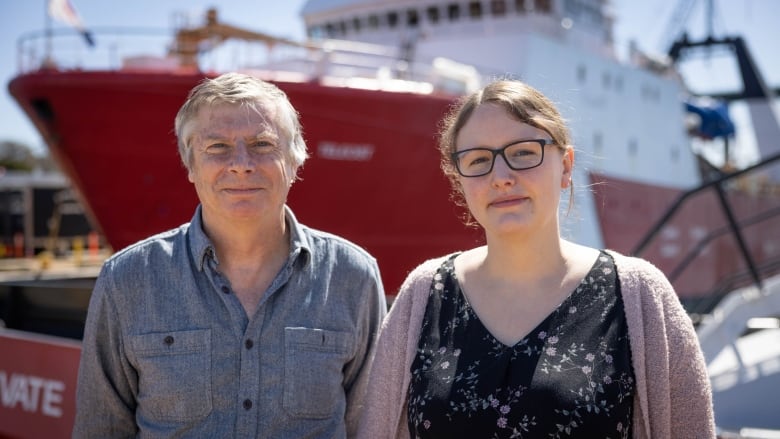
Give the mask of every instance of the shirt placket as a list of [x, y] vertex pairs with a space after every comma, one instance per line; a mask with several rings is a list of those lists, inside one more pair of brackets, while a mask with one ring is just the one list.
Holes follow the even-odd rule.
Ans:
[[262, 340], [262, 332], [267, 315], [271, 315], [270, 310], [274, 301], [272, 296], [278, 293], [291, 277], [293, 264], [299, 252], [294, 252], [285, 268], [276, 277], [264, 295], [254, 315], [249, 319], [242, 306], [230, 287], [228, 280], [216, 269], [216, 261], [209, 257], [208, 270], [212, 284], [228, 308], [239, 345], [237, 348], [239, 364], [239, 383], [235, 401], [236, 407], [236, 437], [244, 437], [251, 438], [258, 437], [258, 428], [263, 422], [260, 416], [261, 412], [267, 415], [276, 411], [276, 407], [262, 407], [260, 395], [264, 387], [263, 374], [281, 374], [283, 370], [261, 370], [261, 355], [279, 355], [274, 347], [279, 345], [279, 341]]

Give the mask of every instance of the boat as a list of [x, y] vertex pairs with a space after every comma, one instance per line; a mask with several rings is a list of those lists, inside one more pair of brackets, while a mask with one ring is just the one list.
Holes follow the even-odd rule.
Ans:
[[[450, 185], [439, 171], [434, 129], [454, 100], [497, 76], [523, 79], [557, 101], [572, 129], [578, 154], [573, 205], [563, 205], [566, 235], [575, 241], [647, 257], [667, 274], [701, 332], [709, 362], [744, 335], [750, 317], [780, 317], [779, 291], [770, 280], [780, 273], [780, 193], [776, 177], [780, 129], [771, 108], [772, 91], [762, 81], [744, 45], [735, 38], [708, 41], [740, 48], [739, 56], [746, 57], [746, 93], [720, 98], [745, 100], [761, 123], [761, 160], [745, 169], [729, 169], [713, 164], [690, 148], [691, 136], [710, 137], [708, 114], [718, 113], [692, 97], [675, 64], [703, 43], [680, 37], [666, 60], [635, 52], [628, 63], [618, 59], [613, 46], [612, 17], [607, 0], [424, 1], [309, 0], [302, 12], [308, 38], [298, 42], [222, 23], [216, 10], [210, 10], [202, 23], [179, 23], [168, 53], [154, 56], [131, 54], [120, 58], [121, 43], [110, 32], [91, 31], [97, 42], [111, 48], [110, 59], [122, 61], [110, 69], [75, 65], [39, 49], [55, 45], [46, 33], [31, 34], [19, 41], [21, 73], [10, 82], [9, 90], [46, 141], [52, 155], [71, 182], [101, 235], [115, 250], [189, 220], [198, 201], [177, 155], [172, 120], [190, 89], [204, 77], [214, 77], [222, 71], [207, 67], [207, 58], [234, 39], [244, 41], [237, 65], [219, 67], [252, 74], [279, 85], [299, 111], [310, 155], [290, 193], [289, 204], [303, 223], [339, 234], [363, 246], [377, 258], [387, 292], [392, 296], [409, 270], [425, 259], [482, 243], [478, 230], [463, 226], [461, 211], [449, 201]], [[722, 426], [724, 436], [747, 428], [780, 429], [777, 420], [732, 417]], [[739, 375], [742, 365], [719, 360], [719, 370]], [[716, 422], [727, 417], [717, 411], [732, 400], [716, 394]], [[5, 408], [9, 419], [23, 405]], [[728, 306], [750, 312], [726, 313]], [[726, 298], [742, 297], [739, 307]], [[768, 358], [780, 359], [780, 348]], [[80, 38], [76, 33], [56, 37]]]

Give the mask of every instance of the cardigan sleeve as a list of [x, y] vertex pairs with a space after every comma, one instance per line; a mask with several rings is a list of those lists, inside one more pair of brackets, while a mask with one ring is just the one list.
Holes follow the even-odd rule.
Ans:
[[692, 322], [682, 306], [672, 286], [662, 272], [645, 260], [626, 257], [612, 252], [618, 271], [626, 312], [636, 379], [636, 392], [638, 415], [635, 419], [635, 437], [696, 438], [715, 438], [715, 431], [711, 389], [705, 361]]
[[357, 437], [368, 439], [404, 439], [409, 437], [406, 421], [406, 394], [410, 379], [409, 370], [415, 354], [428, 294], [432, 277], [441, 259], [427, 261], [418, 267], [407, 277], [382, 325], [376, 343], [376, 350], [371, 365], [367, 391], [364, 402], [363, 411], [358, 427]]
[[679, 299], [666, 278], [659, 272], [663, 294], [661, 298], [665, 312], [666, 334], [670, 345], [669, 359], [671, 438], [715, 438], [715, 430], [711, 385], [704, 357], [692, 322], [680, 303]]

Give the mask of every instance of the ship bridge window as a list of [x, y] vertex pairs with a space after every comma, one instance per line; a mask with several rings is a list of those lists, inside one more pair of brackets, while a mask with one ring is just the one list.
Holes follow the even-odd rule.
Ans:
[[379, 18], [377, 15], [373, 14], [368, 16], [368, 27], [371, 29], [375, 29], [379, 28], [380, 23], [379, 22]]
[[629, 157], [633, 158], [637, 156], [638, 150], [638, 143], [636, 139], [631, 139], [629, 142], [628, 147], [628, 151]]
[[419, 24], [419, 20], [418, 11], [414, 9], [408, 9], [406, 13], [407, 19], [407, 23], [408, 27], [417, 27]]
[[328, 37], [334, 37], [336, 34], [336, 28], [334, 24], [332, 23], [327, 23], [325, 26], [325, 32]]
[[388, 25], [390, 28], [394, 28], [397, 26], [399, 17], [397, 12], [392, 11], [387, 14], [387, 21]]
[[604, 72], [602, 75], [602, 84], [605, 89], [609, 89], [611, 85], [612, 81], [612, 80], [611, 76], [609, 72]]
[[515, 0], [515, 9], [518, 14], [522, 14], [526, 12], [525, 0]]
[[481, 18], [482, 14], [482, 6], [481, 2], [477, 1], [473, 1], [468, 4], [469, 11], [469, 16], [473, 19], [477, 19]]
[[307, 35], [309, 38], [316, 39], [322, 38], [326, 36], [325, 31], [322, 26], [312, 26], [307, 29]]
[[360, 32], [362, 25], [361, 20], [359, 17], [355, 17], [352, 21], [352, 26], [355, 31], [356, 32]]
[[503, 16], [506, 14], [507, 8], [505, 0], [491, 0], [490, 5], [491, 12], [493, 16]]
[[670, 157], [672, 162], [675, 163], [679, 162], [680, 155], [680, 151], [679, 147], [675, 145], [671, 149], [670, 153]]
[[583, 65], [579, 65], [577, 69], [577, 78], [580, 83], [584, 83], [586, 81], [587, 77], [587, 71], [585, 66]]
[[604, 25], [604, 19], [601, 11], [598, 5], [594, 5], [592, 2], [581, 0], [567, 0], [564, 4], [564, 9], [565, 13], [574, 17], [582, 21], [587, 21], [602, 26]]
[[660, 90], [657, 88], [650, 85], [643, 85], [641, 88], [641, 94], [642, 98], [648, 101], [653, 101], [658, 102], [660, 99]]
[[338, 23], [338, 32], [340, 32], [340, 35], [346, 35], [347, 33], [347, 23], [344, 21], [342, 21]]
[[452, 3], [448, 5], [447, 9], [448, 13], [448, 17], [450, 21], [457, 21], [460, 17], [460, 5], [455, 3]]
[[593, 137], [593, 149], [594, 155], [600, 156], [603, 152], [603, 136], [601, 132], [594, 132]]
[[551, 0], [535, 0], [534, 3], [534, 12], [541, 13], [547, 13], [551, 12], [552, 8], [551, 4]]
[[428, 20], [429, 21], [433, 24], [437, 24], [439, 20], [440, 17], [439, 12], [439, 8], [435, 6], [432, 6], [427, 8], [426, 12]]
[[621, 76], [617, 76], [615, 79], [615, 89], [617, 92], [621, 92], [623, 88], [623, 80]]

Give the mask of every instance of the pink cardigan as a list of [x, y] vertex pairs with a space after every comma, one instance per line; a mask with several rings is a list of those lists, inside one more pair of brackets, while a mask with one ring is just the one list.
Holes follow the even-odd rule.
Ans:
[[[659, 270], [647, 261], [610, 252], [615, 261], [624, 302], [636, 381], [633, 422], [633, 438], [710, 438], [715, 437], [711, 389], [704, 359], [693, 326], [668, 280]], [[408, 438], [406, 397], [410, 377], [409, 371], [416, 350], [432, 277], [445, 257], [427, 261], [416, 268], [406, 279], [379, 333], [357, 437], [371, 439]]]

